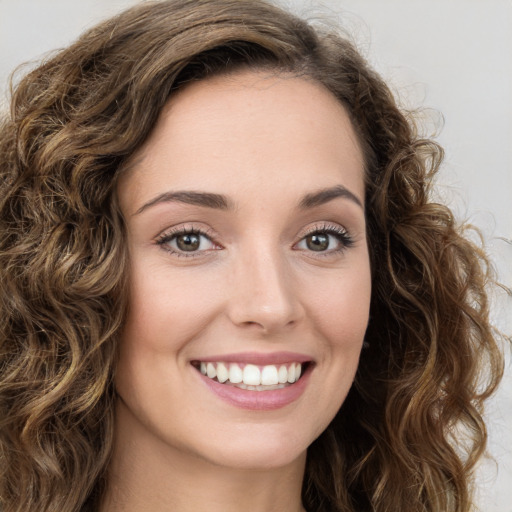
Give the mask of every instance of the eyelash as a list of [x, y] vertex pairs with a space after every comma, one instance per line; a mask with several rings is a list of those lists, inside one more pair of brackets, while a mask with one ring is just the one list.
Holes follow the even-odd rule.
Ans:
[[[334, 236], [340, 244], [338, 248], [325, 251], [320, 251], [316, 252], [315, 257], [324, 257], [331, 256], [334, 254], [339, 254], [350, 248], [354, 245], [355, 241], [346, 229], [338, 225], [325, 223], [323, 224], [314, 226], [301, 236], [299, 243], [303, 241], [308, 237], [317, 234], [324, 234]], [[314, 253], [316, 251], [308, 251]]]
[[156, 244], [162, 247], [162, 249], [176, 256], [188, 258], [198, 257], [204, 253], [204, 251], [192, 251], [188, 254], [184, 251], [175, 250], [168, 245], [173, 239], [183, 235], [195, 235], [207, 238], [212, 244], [217, 245], [214, 241], [214, 234], [209, 230], [203, 230], [198, 228], [185, 226], [176, 229], [172, 229], [165, 232], [156, 239]]
[[[214, 239], [213, 233], [209, 230], [204, 230], [194, 227], [182, 227], [165, 232], [156, 239], [156, 244], [162, 247], [162, 249], [178, 257], [192, 258], [200, 256], [204, 254], [205, 250], [192, 251], [188, 254], [184, 251], [175, 250], [168, 245], [174, 239], [182, 235], [195, 235], [207, 238], [212, 244], [217, 245]], [[314, 226], [301, 236], [299, 241], [296, 245], [304, 240], [308, 237], [317, 234], [324, 234], [334, 236], [340, 244], [339, 248], [322, 251], [318, 251], [316, 255], [318, 258], [341, 253], [354, 245], [354, 240], [350, 235], [347, 230], [337, 225], [324, 224], [320, 226]], [[314, 253], [317, 251], [308, 251]]]

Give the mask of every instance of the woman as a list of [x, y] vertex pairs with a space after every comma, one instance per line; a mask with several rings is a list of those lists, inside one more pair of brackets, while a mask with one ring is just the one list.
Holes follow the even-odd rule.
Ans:
[[[262, 1], [213, 0], [205, 2], [174, 0], [141, 4], [85, 33], [77, 42], [28, 75], [13, 93], [12, 117], [3, 123], [0, 139], [2, 157], [0, 263], [2, 285], [0, 415], [2, 466], [0, 493], [3, 511], [88, 510], [193, 510], [367, 511], [465, 511], [471, 508], [471, 471], [486, 445], [481, 406], [500, 380], [502, 361], [488, 320], [485, 258], [454, 223], [450, 209], [430, 201], [431, 183], [443, 155], [436, 143], [421, 138], [396, 105], [388, 88], [344, 38], [314, 30], [302, 21]], [[486, 383], [479, 380], [484, 368], [490, 376]]]

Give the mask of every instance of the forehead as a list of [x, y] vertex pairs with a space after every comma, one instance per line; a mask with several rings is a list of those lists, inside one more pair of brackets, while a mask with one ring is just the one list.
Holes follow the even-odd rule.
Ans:
[[265, 181], [271, 181], [276, 187], [293, 195], [295, 188], [312, 189], [342, 184], [364, 199], [363, 158], [355, 131], [343, 106], [327, 89], [312, 80], [286, 75], [273, 75], [263, 72], [244, 71], [228, 76], [221, 76], [193, 83], [173, 95], [165, 107], [150, 137], [133, 158], [133, 168], [122, 181], [131, 183], [132, 201], [142, 194], [157, 194], [163, 186], [180, 189], [197, 188], [197, 184], [213, 192], [228, 193], [238, 185], [256, 189]]

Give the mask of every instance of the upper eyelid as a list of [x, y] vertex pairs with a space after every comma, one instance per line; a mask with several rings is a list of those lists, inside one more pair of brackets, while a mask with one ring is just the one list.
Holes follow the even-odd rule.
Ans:
[[317, 232], [331, 231], [342, 232], [347, 233], [345, 234], [350, 235], [350, 231], [344, 226], [336, 222], [322, 221], [309, 226], [300, 230], [297, 235], [298, 238], [301, 239], [310, 234]]
[[[159, 239], [168, 236], [174, 236], [178, 234], [189, 233], [198, 233], [213, 239], [218, 236], [212, 228], [197, 227], [191, 223], [190, 225], [179, 224], [165, 229], [155, 236], [155, 239]], [[331, 229], [342, 230], [349, 233], [349, 230], [344, 226], [336, 222], [324, 221], [320, 221], [299, 230], [296, 236], [301, 237], [305, 236], [310, 233], [318, 231], [325, 231]]]
[[162, 230], [155, 238], [156, 241], [177, 236], [181, 234], [196, 233], [206, 237], [215, 242], [216, 233], [210, 228], [199, 227], [192, 225], [178, 225]]

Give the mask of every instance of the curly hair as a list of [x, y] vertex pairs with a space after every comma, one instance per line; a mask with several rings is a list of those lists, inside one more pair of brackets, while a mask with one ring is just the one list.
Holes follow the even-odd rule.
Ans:
[[104, 491], [113, 438], [116, 354], [120, 330], [126, 314], [128, 273], [124, 223], [116, 198], [116, 185], [124, 165], [148, 137], [170, 95], [194, 80], [244, 69], [267, 69], [312, 79], [324, 85], [345, 107], [359, 136], [365, 157], [366, 211], [372, 273], [372, 297], [369, 327], [355, 382], [339, 413], [321, 436], [309, 447], [302, 498], [307, 511], [356, 511], [465, 512], [471, 509], [472, 470], [485, 449], [486, 431], [482, 416], [483, 401], [495, 390], [502, 373], [503, 360], [488, 315], [486, 288], [490, 276], [484, 252], [466, 237], [464, 226], [457, 226], [450, 210], [432, 199], [432, 184], [443, 155], [441, 147], [420, 135], [411, 118], [399, 109], [388, 87], [344, 36], [318, 28], [262, 0], [171, 0], [142, 3], [84, 33], [74, 44], [54, 55], [22, 79], [13, 92], [11, 112], [0, 128], [0, 506], [3, 512], [95, 510]]

